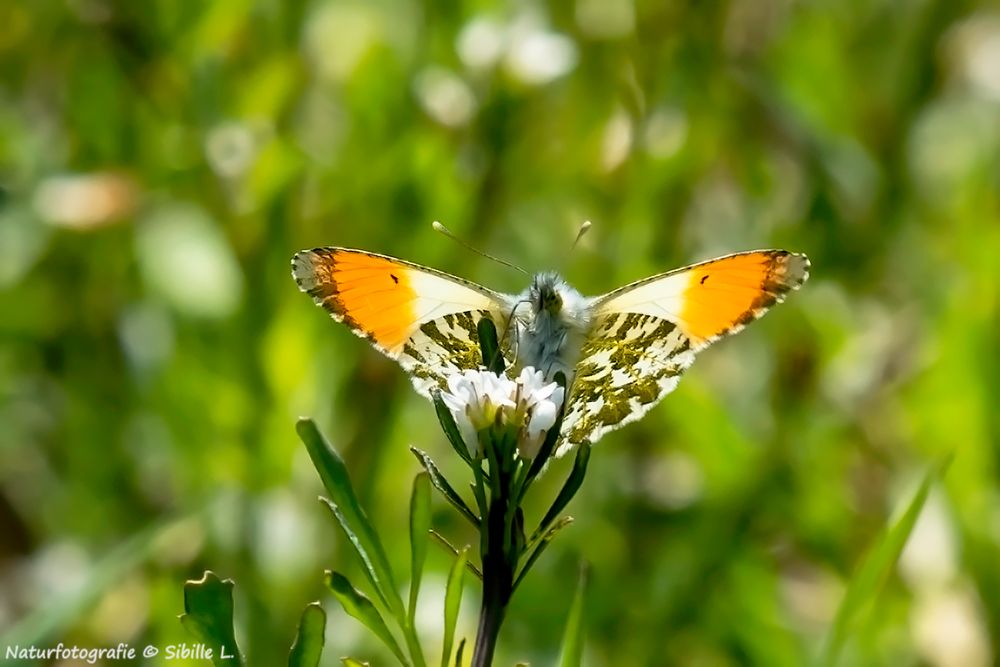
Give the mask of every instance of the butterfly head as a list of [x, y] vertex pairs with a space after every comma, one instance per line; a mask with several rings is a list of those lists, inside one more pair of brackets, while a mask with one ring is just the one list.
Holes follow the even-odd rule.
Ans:
[[520, 300], [528, 303], [536, 322], [543, 319], [576, 329], [584, 329], [589, 319], [589, 301], [555, 272], [544, 272], [535, 275], [529, 288], [521, 295]]
[[529, 289], [528, 297], [533, 311], [537, 313], [546, 313], [554, 317], [559, 315], [563, 308], [563, 294], [567, 285], [557, 274], [550, 272], [536, 274]]

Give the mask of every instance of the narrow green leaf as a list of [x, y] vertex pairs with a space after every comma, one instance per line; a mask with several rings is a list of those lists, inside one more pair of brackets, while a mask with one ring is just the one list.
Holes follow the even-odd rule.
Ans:
[[361, 542], [359, 536], [355, 533], [340, 507], [325, 497], [321, 497], [318, 499], [330, 509], [345, 535], [354, 548], [363, 565], [362, 570], [376, 594], [386, 608], [390, 608], [388, 601], [376, 576], [376, 571], [369, 554]]
[[349, 538], [359, 552], [378, 593], [401, 624], [405, 622], [405, 611], [402, 599], [396, 587], [386, 553], [375, 530], [359, 502], [355, 493], [344, 461], [333, 447], [325, 439], [311, 419], [300, 419], [297, 424], [297, 432], [304, 443], [330, 497], [331, 502], [340, 512], [335, 512]]
[[498, 439], [502, 437], [495, 433], [495, 429], [483, 429], [479, 434], [483, 452], [485, 453], [488, 469], [493, 473], [488, 481], [490, 485], [491, 499], [500, 496], [501, 492], [502, 477], [500, 461], [498, 453], [503, 443]]
[[590, 458], [591, 449], [589, 443], [583, 443], [579, 448], [574, 463], [574, 467], [552, 505], [540, 523], [532, 538], [533, 539], [548, 529], [549, 526], [568, 504], [576, 494], [583, 482]]
[[404, 636], [414, 667], [426, 667], [425, 659], [414, 626], [406, 625], [403, 629]]
[[510, 528], [513, 541], [513, 553], [520, 554], [524, 553], [526, 545], [526, 539], [524, 531], [524, 516], [522, 508], [519, 506], [514, 509], [513, 520]]
[[537, 560], [551, 542], [555, 535], [561, 530], [573, 522], [573, 518], [569, 516], [564, 516], [553, 524], [541, 537], [538, 541], [537, 544], [518, 574], [513, 585], [513, 589], [516, 590], [520, 583]]
[[402, 628], [408, 651], [415, 667], [426, 667], [422, 648], [415, 627], [415, 618], [418, 595], [427, 552], [428, 536], [431, 526], [431, 497], [429, 477], [428, 473], [422, 472], [415, 476], [411, 492], [410, 515], [411, 571], [411, 579], [406, 622]]
[[473, 468], [474, 481], [469, 483], [469, 487], [472, 492], [479, 510], [479, 516], [484, 516], [488, 510], [488, 506], [485, 495], [484, 477], [481, 468]]
[[430, 481], [437, 490], [466, 518], [478, 529], [480, 523], [479, 519], [441, 473], [430, 457], [420, 449], [411, 446], [411, 451], [428, 473]]
[[898, 559], [911, 533], [925, 503], [932, 484], [936, 477], [943, 475], [951, 461], [951, 457], [927, 472], [916, 492], [903, 513], [893, 525], [889, 527], [864, 559], [850, 582], [837, 612], [820, 664], [832, 667], [837, 664], [840, 653], [847, 638], [853, 629], [860, 611], [875, 598]]
[[341, 661], [345, 667], [370, 667], [370, 663], [361, 661], [357, 659], [349, 657], [341, 657]]
[[582, 663], [582, 658], [584, 643], [584, 619], [583, 615], [585, 591], [587, 584], [587, 568], [585, 564], [581, 566], [578, 584], [569, 612], [564, 634], [561, 654], [560, 667], [579, 667]]
[[[460, 551], [455, 547], [443, 536], [435, 530], [430, 530], [429, 532], [431, 537], [441, 546], [452, 555], [457, 557]], [[467, 559], [466, 562], [466, 566], [469, 571], [481, 581], [483, 580], [483, 573], [472, 562]]]
[[234, 584], [232, 580], [221, 580], [212, 571], [205, 571], [201, 580], [188, 580], [184, 586], [184, 602], [185, 612], [180, 618], [182, 625], [201, 642], [213, 648], [212, 662], [218, 667], [234, 667], [243, 665], [243, 660], [237, 645], [233, 629], [233, 592]]
[[482, 354], [483, 365], [495, 374], [500, 375], [505, 371], [505, 361], [499, 346], [496, 327], [492, 320], [488, 317], [483, 317], [477, 324], [477, 331]]
[[456, 652], [455, 667], [463, 667], [463, 662], [464, 652], [466, 644], [466, 639], [462, 638], [459, 644]]
[[326, 614], [319, 602], [313, 602], [306, 606], [301, 616], [296, 637], [290, 651], [288, 663], [289, 667], [317, 667], [320, 661], [325, 641]]
[[441, 663], [442, 667], [448, 667], [454, 639], [454, 635], [461, 603], [465, 566], [469, 547], [465, 546], [459, 553], [451, 569], [446, 586], [444, 617], [444, 637]]
[[355, 588], [344, 575], [333, 571], [327, 571], [325, 577], [325, 583], [346, 612], [361, 622], [387, 646], [401, 664], [405, 666], [409, 665], [399, 645], [373, 603], [362, 593]]
[[431, 529], [431, 506], [429, 473], [423, 472], [415, 476], [411, 494], [410, 513], [411, 579], [408, 606], [408, 625], [413, 628], [419, 591], [427, 552], [428, 534]]
[[446, 406], [440, 395], [440, 391], [432, 391], [432, 399], [439, 422], [449, 442], [458, 455], [470, 466], [478, 465], [470, 455], [468, 446], [465, 442], [458, 428], [450, 409]]

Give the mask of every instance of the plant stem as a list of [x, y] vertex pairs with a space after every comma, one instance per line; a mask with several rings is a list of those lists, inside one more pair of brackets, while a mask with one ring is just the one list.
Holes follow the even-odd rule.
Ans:
[[484, 598], [473, 656], [472, 667], [491, 667], [498, 635], [505, 613], [506, 607], [490, 603]]
[[515, 549], [505, 550], [505, 535], [509, 529], [506, 521], [507, 507], [511, 500], [508, 490], [508, 484], [501, 484], [502, 493], [492, 499], [486, 521], [487, 537], [482, 555], [483, 571], [483, 589], [481, 613], [472, 662], [472, 667], [491, 667], [498, 636], [513, 589], [513, 577], [519, 555]]

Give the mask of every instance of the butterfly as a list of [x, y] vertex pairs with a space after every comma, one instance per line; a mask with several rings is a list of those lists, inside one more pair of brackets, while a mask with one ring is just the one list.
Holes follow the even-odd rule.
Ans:
[[551, 379], [558, 370], [566, 375], [568, 388], [558, 455], [583, 442], [595, 443], [603, 434], [640, 418], [672, 390], [697, 353], [725, 335], [736, 333], [806, 281], [810, 265], [807, 256], [782, 250], [756, 250], [728, 255], [645, 278], [598, 297], [585, 297], [554, 272], [536, 273], [527, 289], [519, 295], [502, 294], [464, 279], [414, 263], [361, 250], [336, 247], [321, 247], [299, 252], [292, 258], [292, 274], [300, 289], [356, 334], [369, 340], [374, 347], [399, 363], [409, 375], [417, 392], [430, 399], [435, 390], [446, 390], [448, 376], [483, 365], [476, 324], [484, 317], [492, 318], [501, 334], [501, 348], [509, 367], [533, 366]]

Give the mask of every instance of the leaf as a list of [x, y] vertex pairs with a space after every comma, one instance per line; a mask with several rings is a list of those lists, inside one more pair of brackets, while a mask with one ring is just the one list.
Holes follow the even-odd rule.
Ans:
[[408, 606], [408, 625], [413, 628], [417, 602], [428, 547], [428, 534], [431, 529], [431, 505], [429, 475], [425, 471], [415, 476], [411, 494], [410, 513], [411, 579]]
[[545, 531], [573, 498], [583, 482], [589, 461], [591, 450], [589, 443], [583, 443], [577, 453], [572, 470], [554, 502], [540, 523], [533, 536], [532, 540]]
[[454, 639], [454, 635], [461, 603], [465, 567], [469, 547], [465, 546], [459, 553], [451, 569], [446, 587], [444, 614], [444, 636], [441, 663], [442, 667], [448, 667]]
[[580, 569], [579, 579], [575, 595], [569, 611], [563, 641], [561, 654], [560, 667], [581, 667], [584, 642], [584, 600], [587, 583], [587, 568], [584, 563]]
[[477, 324], [477, 331], [481, 349], [483, 362], [484, 366], [497, 375], [503, 374], [505, 370], [505, 361], [503, 356], [500, 352], [496, 327], [493, 321], [488, 317], [483, 317]]
[[469, 483], [469, 487], [472, 492], [479, 510], [479, 516], [483, 516], [487, 514], [488, 510], [488, 504], [486, 499], [484, 481], [484, 475], [481, 467], [473, 467], [474, 481]]
[[367, 551], [361, 543], [359, 537], [352, 529], [348, 521], [345, 517], [340, 507], [325, 497], [319, 497], [320, 501], [325, 504], [332, 513], [361, 560], [363, 565], [362, 570], [375, 592], [387, 609], [389, 604], [376, 578], [374, 566]]
[[426, 453], [419, 449], [411, 446], [411, 451], [428, 473], [431, 482], [438, 491], [467, 519], [478, 529], [480, 524], [480, 520], [440, 472], [433, 460]]
[[[459, 550], [450, 543], [443, 535], [432, 529], [429, 531], [432, 538], [453, 556], [458, 556]], [[472, 562], [467, 560], [466, 563], [467, 570], [479, 579], [479, 581], [483, 581], [483, 573]]]
[[351, 657], [341, 657], [341, 661], [345, 667], [370, 667], [370, 664]]
[[469, 453], [468, 445], [465, 442], [458, 428], [450, 409], [446, 406], [440, 395], [440, 391], [432, 391], [432, 399], [439, 422], [449, 442], [453, 448], [466, 463], [471, 466], [477, 465]]
[[559, 531], [573, 522], [573, 517], [565, 516], [558, 520], [541, 538], [517, 576], [513, 585], [513, 589], [516, 590], [518, 586], [530, 569], [547, 547], [555, 536]]
[[410, 512], [411, 580], [408, 603], [408, 613], [406, 622], [402, 627], [408, 650], [416, 667], [425, 667], [423, 652], [415, 628], [415, 618], [418, 595], [427, 552], [428, 534], [431, 528], [431, 494], [428, 473], [420, 473], [414, 477], [411, 495]]
[[391, 633], [374, 604], [362, 593], [355, 588], [344, 575], [334, 571], [327, 571], [325, 577], [325, 583], [346, 612], [361, 622], [386, 645], [402, 665], [409, 665], [399, 645]]
[[456, 652], [455, 667], [463, 667], [463, 662], [464, 651], [466, 644], [466, 639], [462, 638], [459, 644]]
[[288, 663], [289, 667], [317, 667], [320, 661], [325, 641], [326, 614], [319, 602], [313, 602], [306, 606], [300, 619], [296, 637], [290, 651]]
[[841, 651], [859, 612], [867, 603], [873, 600], [898, 559], [913, 529], [927, 498], [933, 481], [944, 474], [951, 461], [950, 457], [927, 472], [913, 497], [900, 517], [883, 535], [879, 541], [866, 556], [850, 582], [835, 617], [821, 663], [829, 667], [836, 665]]
[[242, 665], [243, 661], [235, 639], [233, 628], [233, 595], [234, 581], [221, 579], [211, 571], [205, 571], [201, 580], [188, 580], [184, 586], [184, 602], [185, 612], [180, 618], [182, 625], [201, 642], [215, 649], [213, 653], [212, 660], [215, 665], [229, 667]]
[[394, 581], [388, 559], [376, 532], [359, 502], [355, 493], [344, 461], [337, 452], [323, 437], [311, 419], [299, 419], [296, 428], [330, 497], [330, 504], [339, 522], [361, 558], [377, 593], [401, 624], [406, 620], [404, 606]]

